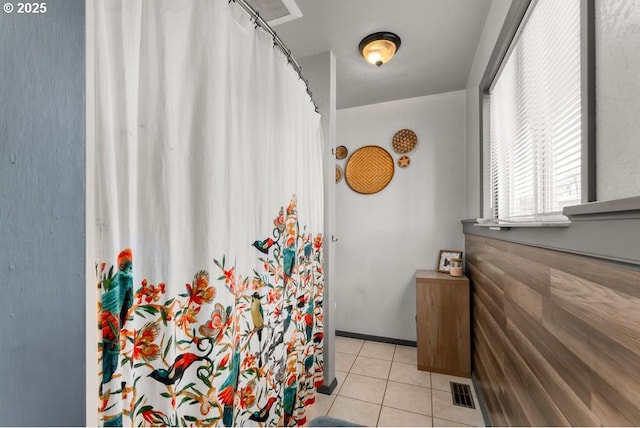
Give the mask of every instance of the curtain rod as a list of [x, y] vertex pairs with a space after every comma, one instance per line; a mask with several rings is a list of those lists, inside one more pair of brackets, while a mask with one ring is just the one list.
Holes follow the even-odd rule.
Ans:
[[310, 89], [308, 80], [305, 79], [302, 73], [302, 69], [292, 55], [291, 52], [277, 34], [259, 14], [259, 13], [244, 0], [229, 0], [229, 2], [233, 1], [241, 6], [251, 17], [255, 23], [256, 27], [260, 27], [272, 36], [275, 47], [276, 46], [282, 51], [289, 63], [297, 73], [299, 77], [305, 84], [307, 93], [310, 97], [311, 102], [314, 106], [316, 112], [320, 111], [313, 97], [313, 94]]

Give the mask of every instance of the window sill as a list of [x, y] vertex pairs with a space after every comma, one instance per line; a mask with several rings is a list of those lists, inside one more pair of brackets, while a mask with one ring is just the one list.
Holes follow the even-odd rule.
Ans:
[[485, 227], [490, 229], [488, 230], [508, 230], [512, 228], [565, 228], [571, 226], [571, 221], [568, 220], [564, 221], [541, 222], [543, 221], [535, 222], [502, 222], [498, 223], [490, 222], [478, 222], [473, 224], [474, 226], [479, 227]]
[[601, 201], [566, 207], [563, 209], [563, 214], [573, 220], [608, 219], [638, 218], [640, 214], [640, 197], [627, 198], [608, 201]]

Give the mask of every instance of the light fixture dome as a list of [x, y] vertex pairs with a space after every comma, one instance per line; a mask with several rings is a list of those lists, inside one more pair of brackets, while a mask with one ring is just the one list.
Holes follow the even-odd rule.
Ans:
[[379, 66], [389, 61], [399, 49], [401, 42], [400, 37], [393, 33], [389, 32], [377, 32], [367, 36], [359, 43], [359, 50], [365, 60], [371, 64]]

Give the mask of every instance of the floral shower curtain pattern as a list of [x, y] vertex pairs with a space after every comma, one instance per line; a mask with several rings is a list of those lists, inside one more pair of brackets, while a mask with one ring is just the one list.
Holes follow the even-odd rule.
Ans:
[[226, 0], [163, 1], [97, 0], [95, 5], [96, 53], [96, 269], [98, 293], [99, 416], [102, 426], [184, 426], [293, 425], [306, 423], [304, 408], [315, 400], [315, 388], [322, 383], [323, 211], [320, 121], [302, 83], [283, 55], [240, 7]]

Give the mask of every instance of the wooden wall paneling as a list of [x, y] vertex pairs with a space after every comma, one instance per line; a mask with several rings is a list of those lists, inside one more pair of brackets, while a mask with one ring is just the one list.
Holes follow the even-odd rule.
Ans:
[[577, 317], [566, 311], [552, 301], [547, 301], [544, 308], [545, 314], [543, 320], [543, 326], [554, 336], [566, 346], [569, 350], [580, 358], [588, 367], [594, 367], [594, 361], [592, 348], [590, 343], [591, 339], [596, 332], [593, 328]]
[[[504, 359], [504, 344], [498, 341], [500, 337], [498, 333], [492, 334], [486, 332], [484, 326], [480, 324], [475, 324], [476, 340], [478, 351], [482, 357], [477, 359], [486, 367], [487, 372], [494, 381], [494, 385], [496, 389], [504, 389], [504, 384], [503, 379], [504, 377], [501, 365]], [[490, 339], [492, 337], [495, 339]]]
[[489, 294], [485, 290], [482, 286], [474, 287], [474, 295], [477, 296], [479, 301], [482, 302], [483, 306], [487, 308], [487, 316], [491, 318], [499, 327], [504, 332], [506, 325], [506, 321], [502, 307], [502, 302], [497, 302], [491, 298]]
[[501, 310], [503, 309], [503, 305], [504, 293], [503, 289], [499, 287], [472, 264], [467, 265], [468, 274], [475, 278], [475, 282], [474, 287], [481, 289], [487, 294], [494, 303]]
[[[500, 426], [517, 425], [526, 425], [526, 416], [522, 413], [520, 404], [514, 401], [512, 394], [510, 385], [507, 384], [504, 377], [504, 358], [503, 345], [489, 340], [482, 329], [479, 325], [477, 329], [477, 339], [479, 344], [477, 354], [475, 356], [476, 377], [480, 379], [488, 379], [480, 383], [483, 396], [489, 410], [489, 416], [492, 424]], [[502, 411], [496, 419], [495, 414]], [[497, 403], [492, 401], [497, 399]]]
[[[499, 425], [508, 425], [508, 415], [514, 414], [509, 409], [505, 409], [506, 401], [501, 397], [501, 393], [504, 389], [502, 367], [503, 353], [497, 330], [499, 324], [494, 320], [489, 321], [485, 318], [490, 317], [475, 289], [484, 286], [489, 280], [483, 274], [481, 278], [476, 274], [481, 271], [476, 267], [484, 261], [478, 259], [478, 254], [484, 253], [484, 242], [479, 239], [468, 239], [465, 243], [465, 255], [468, 278], [475, 277], [476, 281], [471, 281], [472, 295], [472, 325], [473, 357], [473, 368], [488, 410], [488, 416], [493, 423]], [[484, 262], [485, 271], [493, 268], [491, 264]], [[501, 276], [502, 272], [495, 271], [493, 276]]]
[[598, 374], [599, 378], [616, 388], [627, 401], [637, 401], [640, 399], [638, 391], [640, 391], [640, 356], [628, 349], [620, 346], [610, 338], [602, 334], [595, 332], [590, 338], [590, 344], [592, 348], [592, 363], [594, 372]]
[[[512, 347], [517, 351], [508, 355], [517, 366], [519, 372], [526, 380], [525, 400], [521, 400], [525, 406], [525, 412], [527, 407], [532, 407], [531, 412], [541, 418], [532, 422], [536, 425], [544, 426], [542, 425], [563, 426], [570, 424], [564, 413], [567, 400], [562, 400], [557, 403], [543, 383], [544, 379], [539, 376], [543, 372], [537, 373], [534, 370], [536, 363], [541, 363], [526, 345], [529, 345], [526, 339], [522, 333], [511, 320], [507, 320], [507, 336], [509, 340], [509, 344], [506, 348]], [[563, 411], [561, 411], [559, 406], [563, 406]]]
[[576, 256], [572, 257], [573, 262], [567, 267], [558, 266], [558, 269], [575, 276], [580, 277], [615, 291], [626, 294], [635, 298], [640, 298], [640, 272], [636, 270], [620, 268], [612, 263], [606, 264], [602, 262], [596, 262], [589, 260], [589, 262], [578, 260]]
[[526, 426], [529, 424], [528, 419], [524, 412], [522, 411], [522, 407], [513, 394], [508, 392], [504, 392], [500, 391], [498, 395], [500, 400], [504, 405], [507, 412], [503, 418], [506, 421], [502, 424], [499, 423], [491, 424], [495, 426]]
[[477, 257], [480, 257], [497, 269], [503, 270], [505, 265], [504, 262], [504, 256], [507, 252], [505, 249], [491, 245], [485, 242], [482, 248], [482, 253]]
[[486, 239], [481, 237], [477, 237], [481, 239], [481, 242], [485, 249], [488, 249], [490, 252], [492, 247], [500, 251], [505, 253], [509, 252], [511, 248], [509, 242], [493, 239]]
[[[519, 401], [523, 407], [523, 411], [529, 418], [529, 424], [536, 426], [567, 426], [570, 424], [544, 388], [537, 377], [533, 373], [523, 357], [519, 349], [515, 347], [513, 342], [509, 340], [506, 347], [505, 354], [505, 377], [509, 383], [511, 379], [520, 386], [515, 392]], [[508, 324], [508, 337], [512, 339], [515, 326], [510, 321]]]
[[[480, 379], [491, 378], [491, 384], [481, 384], [480, 388], [484, 396], [492, 396], [492, 399], [486, 399], [490, 419], [499, 425], [509, 425], [508, 415], [512, 415], [518, 410], [505, 409], [504, 406], [509, 406], [504, 399], [506, 388], [504, 381], [503, 369], [504, 353], [503, 345], [505, 338], [503, 330], [504, 326], [504, 317], [501, 309], [492, 313], [486, 309], [481, 296], [495, 308], [497, 308], [496, 302], [492, 302], [487, 293], [483, 295], [482, 291], [474, 292], [473, 303], [473, 311], [477, 316], [473, 323], [474, 341], [474, 371], [476, 366]], [[502, 294], [500, 289], [496, 285], [491, 286], [500, 291], [498, 295]], [[483, 369], [487, 373], [486, 377], [482, 375]], [[484, 281], [489, 282], [484, 276]], [[502, 299], [497, 303], [502, 304]]]
[[511, 276], [505, 276], [505, 282], [504, 295], [511, 299], [511, 302], [518, 305], [531, 316], [541, 323], [543, 316], [543, 296], [536, 291]]
[[631, 397], [625, 396], [617, 389], [596, 374], [593, 380], [594, 387], [592, 401], [592, 407], [595, 414], [608, 426], [638, 426], [638, 421], [640, 421], [640, 410], [638, 407], [638, 394]]
[[[592, 409], [597, 416], [608, 425], [623, 426], [638, 426], [637, 420], [640, 420], [640, 410], [638, 407], [638, 397], [637, 392], [638, 384], [636, 381], [634, 387], [636, 391], [629, 395], [627, 393], [628, 387], [633, 381], [629, 378], [618, 376], [610, 378], [601, 373], [595, 373], [592, 377], [593, 390], [592, 391]], [[617, 380], [622, 380], [622, 382], [617, 382]]]
[[[527, 323], [518, 322], [523, 320], [510, 317], [507, 322], [507, 336], [545, 392], [549, 402], [562, 409], [562, 418], [567, 420], [573, 426], [595, 426], [600, 425], [600, 421], [595, 417], [590, 409], [554, 369], [554, 362], [546, 359], [538, 349], [529, 339], [524, 331], [539, 328]], [[590, 378], [590, 372], [586, 369], [581, 375]], [[590, 405], [590, 390], [588, 401]]]
[[502, 269], [505, 273], [505, 276], [509, 276], [515, 278], [524, 283], [541, 295], [546, 296], [549, 294], [550, 280], [550, 271], [549, 267], [537, 263], [525, 257], [518, 256], [511, 253], [503, 253], [503, 257], [501, 261]]
[[[580, 318], [607, 336], [612, 338], [640, 355], [640, 299], [619, 292], [606, 287], [552, 268], [551, 274], [552, 278], [552, 299], [569, 312]], [[624, 318], [620, 314], [625, 314]]]
[[516, 244], [512, 244], [511, 253], [527, 258], [532, 261], [596, 283], [607, 287], [640, 298], [640, 271], [635, 267], [623, 267], [618, 263], [606, 261], [590, 257]]
[[487, 256], [485, 252], [476, 256], [477, 262], [474, 266], [488, 278], [498, 287], [501, 289], [503, 288], [503, 282], [504, 272], [495, 265], [489, 261], [490, 257]]
[[595, 412], [603, 420], [607, 420], [609, 424], [616, 426], [638, 426], [637, 422], [640, 417], [640, 413], [638, 410], [637, 405], [622, 396], [619, 391], [606, 382], [596, 376], [594, 380], [595, 390], [594, 388], [593, 407]]
[[[487, 417], [497, 426], [504, 426], [509, 425], [504, 415], [510, 414], [503, 407], [503, 401], [498, 398], [495, 391], [492, 388], [490, 384], [486, 381], [481, 381], [477, 380], [476, 385], [485, 402]], [[482, 363], [482, 357], [479, 363], [474, 368], [474, 373], [482, 379], [487, 379], [491, 377], [488, 375], [485, 368]]]
[[504, 355], [502, 348], [502, 344], [489, 341], [481, 325], [475, 324], [475, 339], [474, 346], [477, 351], [474, 361], [474, 371], [480, 384], [480, 388], [488, 408], [490, 420], [496, 425], [503, 426], [508, 425], [506, 415], [512, 414], [514, 410], [508, 411], [504, 408], [505, 401], [497, 398], [505, 393], [504, 376], [502, 366]]
[[487, 338], [487, 344], [497, 347], [493, 352], [496, 353], [498, 361], [503, 359], [502, 353], [504, 352], [504, 344], [506, 340], [506, 337], [504, 333], [504, 329], [492, 315], [481, 300], [477, 297], [477, 293], [474, 297], [474, 318], [477, 314], [479, 327], [482, 328]]
[[640, 425], [640, 341], [640, 271], [611, 262], [466, 234], [465, 252], [467, 268], [473, 291], [473, 318], [474, 372], [487, 406], [491, 423], [501, 425]]
[[521, 364], [516, 352], [512, 350], [508, 350], [505, 354], [505, 360], [503, 364], [505, 376], [505, 380], [510, 389], [510, 394], [506, 394], [505, 398], [511, 403], [512, 407], [518, 407], [525, 416], [525, 421], [512, 421], [510, 416], [511, 425], [520, 426], [532, 426], [552, 425], [549, 423], [544, 424], [545, 416], [541, 408], [533, 403], [537, 404], [536, 396], [536, 392], [532, 387], [529, 380], [532, 376], [529, 375], [524, 364]]
[[[507, 307], [507, 318], [515, 323], [526, 338], [535, 348], [536, 352], [540, 353], [546, 364], [556, 372], [572, 393], [588, 407], [591, 399], [591, 368], [543, 326], [514, 303], [509, 303]], [[589, 425], [583, 423], [579, 425]]]

